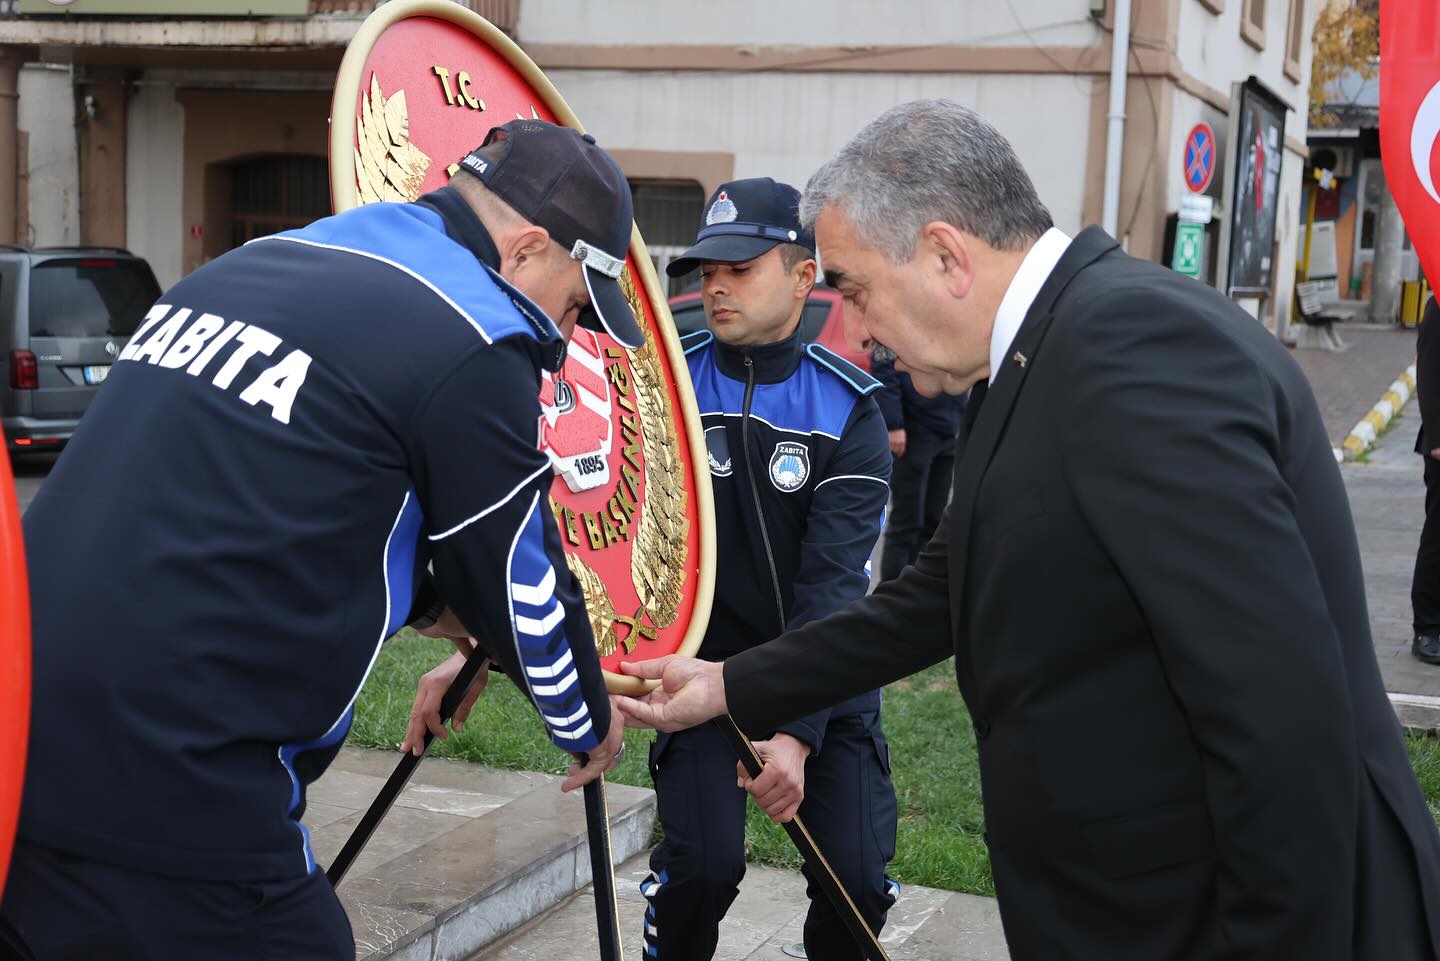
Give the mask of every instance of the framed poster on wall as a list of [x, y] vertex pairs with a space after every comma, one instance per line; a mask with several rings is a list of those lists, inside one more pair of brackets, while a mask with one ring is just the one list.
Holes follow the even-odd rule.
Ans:
[[1221, 287], [1231, 296], [1270, 296], [1274, 281], [1274, 256], [1281, 169], [1283, 164], [1286, 106], [1253, 77], [1238, 85], [1232, 99], [1229, 169], [1232, 174], [1227, 185], [1225, 260], [1225, 276]]

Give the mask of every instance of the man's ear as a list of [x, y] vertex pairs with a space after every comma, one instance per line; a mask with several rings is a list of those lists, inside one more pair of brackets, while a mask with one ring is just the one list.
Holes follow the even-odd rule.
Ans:
[[917, 243], [916, 257], [923, 257], [927, 271], [933, 270], [946, 290], [956, 299], [966, 297], [974, 283], [975, 271], [975, 261], [972, 246], [975, 240], [950, 224], [935, 220], [924, 227]]
[[499, 241], [498, 246], [502, 268], [501, 272], [503, 276], [529, 261], [544, 257], [548, 252], [550, 241], [549, 233], [544, 228], [532, 224], [506, 233]]
[[817, 275], [818, 263], [813, 259], [807, 259], [799, 262], [791, 273], [795, 284], [795, 292], [797, 297], [807, 297], [817, 281]]

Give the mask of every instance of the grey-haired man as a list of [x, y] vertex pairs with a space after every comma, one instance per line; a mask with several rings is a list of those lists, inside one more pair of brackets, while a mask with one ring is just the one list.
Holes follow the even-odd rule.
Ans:
[[629, 674], [664, 678], [661, 691], [620, 705], [636, 721], [674, 730], [728, 710], [749, 734], [761, 735], [799, 713], [952, 656], [977, 736], [991, 863], [1011, 956], [1016, 961], [1292, 961], [1440, 957], [1440, 842], [1376, 668], [1354, 527], [1321, 417], [1303, 375], [1273, 336], [1219, 292], [1127, 254], [1098, 227], [1071, 238], [1056, 230], [1007, 140], [970, 110], [942, 100], [898, 106], [866, 127], [807, 185], [803, 216], [815, 226], [825, 271], [872, 336], [891, 347], [922, 391], [973, 392], [962, 425], [953, 501], [935, 538], [912, 566], [845, 610], [715, 665], [681, 658], [629, 666]]

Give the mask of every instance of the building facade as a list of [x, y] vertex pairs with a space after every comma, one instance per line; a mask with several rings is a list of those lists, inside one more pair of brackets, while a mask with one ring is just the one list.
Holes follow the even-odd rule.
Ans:
[[[639, 226], [661, 262], [693, 237], [707, 194], [727, 178], [767, 175], [799, 184], [867, 121], [896, 102], [942, 96], [976, 107], [1011, 139], [1060, 227], [1072, 233], [1102, 218], [1116, 0], [913, 0], [889, 6], [854, 0], [732, 0], [722, 5], [679, 0], [466, 0], [521, 43], [633, 180]], [[304, 222], [328, 210], [325, 161], [330, 89], [345, 44], [375, 3], [364, 0], [0, 0], [0, 242], [123, 245], [148, 258], [163, 286], [249, 237]], [[1198, 121], [1211, 124], [1220, 157], [1229, 157], [1233, 83], [1253, 76], [1285, 109], [1282, 140], [1268, 162], [1280, 164], [1271, 289], [1245, 301], [1278, 334], [1289, 314], [1305, 155], [1305, 95], [1316, 0], [1133, 0], [1128, 42], [1117, 234], [1132, 254], [1168, 262], [1185, 183], [1185, 140]], [[1223, 219], [1228, 166], [1218, 161], [1208, 192]], [[1203, 274], [1214, 282], [1219, 256], [1210, 256]]]

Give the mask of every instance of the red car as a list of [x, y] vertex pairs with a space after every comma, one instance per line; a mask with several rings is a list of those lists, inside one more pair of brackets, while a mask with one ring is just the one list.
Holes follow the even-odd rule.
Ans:
[[[868, 338], [858, 345], [850, 342], [846, 335], [844, 320], [845, 310], [843, 300], [837, 291], [818, 284], [812, 291], [802, 313], [800, 324], [801, 337], [804, 342], [817, 342], [865, 370], [870, 371], [870, 351], [873, 344]], [[695, 290], [675, 295], [668, 302], [678, 332], [681, 336], [706, 328], [701, 291]]]

